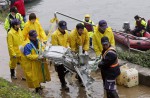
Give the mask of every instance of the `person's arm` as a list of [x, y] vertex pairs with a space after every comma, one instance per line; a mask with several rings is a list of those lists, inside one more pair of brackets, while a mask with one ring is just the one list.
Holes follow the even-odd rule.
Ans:
[[89, 49], [89, 38], [88, 31], [85, 29], [84, 28], [85, 32], [85, 42], [83, 48], [84, 51], [88, 51]]
[[4, 25], [5, 30], [8, 32], [9, 32], [10, 28], [10, 23], [8, 17], [6, 17]]
[[68, 31], [67, 34], [67, 47], [70, 47], [69, 36]]
[[23, 30], [25, 24], [23, 20], [23, 18], [20, 13], [17, 13], [17, 18], [20, 20], [21, 24], [20, 22], [21, 30]]
[[75, 36], [73, 36], [73, 32], [75, 31], [72, 31], [69, 36], [69, 42], [71, 50], [75, 52], [76, 50], [76, 45]]
[[28, 59], [33, 60], [37, 60], [38, 58], [38, 54], [31, 54], [31, 52], [32, 46], [29, 44], [27, 44], [24, 48], [24, 54]]
[[[96, 54], [96, 56], [100, 56], [101, 53], [98, 46], [96, 39], [96, 34], [94, 34], [92, 38], [93, 46], [94, 50]], [[100, 43], [99, 42], [99, 44], [100, 44]]]
[[29, 30], [27, 22], [25, 25], [22, 33], [23, 33], [24, 40], [27, 40], [28, 38], [28, 36]]
[[14, 50], [13, 43], [13, 38], [12, 34], [8, 33], [7, 37], [8, 49], [11, 57], [12, 56], [16, 56], [16, 54]]
[[40, 24], [39, 23], [39, 27], [40, 33], [39, 31], [40, 35], [39, 35], [41, 39], [42, 37], [42, 39], [44, 42], [47, 41], [47, 37], [45, 32]]
[[145, 29], [147, 25], [146, 21], [142, 20], [141, 23], [142, 24]]
[[53, 46], [57, 46], [58, 44], [57, 37], [54, 32], [51, 37], [51, 43]]

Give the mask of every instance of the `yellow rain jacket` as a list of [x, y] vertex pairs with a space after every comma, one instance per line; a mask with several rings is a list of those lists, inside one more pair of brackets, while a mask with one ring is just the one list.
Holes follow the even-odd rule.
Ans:
[[[39, 41], [38, 40], [38, 45], [39, 49], [36, 49], [34, 45], [33, 46], [32, 42], [29, 41], [24, 47], [24, 56], [23, 58], [25, 66], [24, 64], [24, 70], [26, 78], [27, 84], [28, 82], [28, 87], [31, 88], [35, 88], [40, 87], [40, 83], [44, 82], [44, 79], [42, 71], [42, 65], [41, 60], [38, 60], [38, 51], [41, 51], [39, 50], [43, 51], [43, 46], [42, 46], [43, 44]], [[46, 61], [44, 64], [44, 73], [45, 79], [46, 81], [50, 81], [51, 80], [50, 77], [50, 73], [48, 69], [48, 64]]]
[[51, 37], [52, 39], [51, 40], [51, 44], [54, 46], [63, 46], [67, 48], [69, 45], [69, 36], [67, 31], [66, 30], [64, 36], [59, 30], [58, 28], [52, 35]]
[[22, 33], [20, 29], [17, 31], [12, 28], [11, 28], [9, 32], [8, 33], [7, 37], [8, 49], [10, 57], [10, 62], [9, 63], [10, 69], [15, 69], [16, 66], [19, 61], [21, 64], [20, 58], [21, 60], [21, 53], [19, 47], [23, 42], [23, 37]]
[[42, 41], [47, 41], [47, 37], [41, 25], [40, 26], [40, 21], [39, 23], [38, 19], [36, 19], [35, 23], [31, 23], [30, 20], [26, 22], [23, 30], [23, 35], [26, 41], [27, 40], [28, 40], [29, 35], [28, 34], [30, 30], [36, 30], [38, 36], [38, 40], [39, 39]]
[[135, 22], [135, 26], [144, 26], [142, 27], [146, 28], [147, 24], [145, 20], [141, 20], [140, 23], [141, 24], [137, 24], [136, 20]]
[[[4, 27], [6, 31], [9, 31], [11, 27], [11, 24], [10, 24], [13, 18], [12, 18], [11, 14], [8, 14], [8, 15], [5, 20]], [[20, 23], [20, 28], [23, 29], [24, 25], [23, 16], [22, 18], [21, 14], [17, 13], [15, 17], [15, 18], [20, 20], [21, 24]]]
[[77, 29], [74, 29], [70, 34], [69, 40], [70, 46], [72, 51], [77, 52], [79, 51], [79, 46], [82, 46], [84, 51], [88, 51], [89, 49], [89, 39], [88, 30], [87, 32], [86, 28], [84, 28], [84, 31], [82, 35], [80, 36], [77, 31]]
[[113, 33], [111, 27], [108, 27], [104, 33], [105, 34], [100, 33], [98, 29], [100, 27], [97, 26], [94, 31], [93, 40], [93, 47], [95, 51], [97, 56], [100, 56], [103, 49], [101, 42], [101, 38], [104, 36], [107, 36], [109, 39], [110, 44], [113, 46], [115, 46], [114, 34]]

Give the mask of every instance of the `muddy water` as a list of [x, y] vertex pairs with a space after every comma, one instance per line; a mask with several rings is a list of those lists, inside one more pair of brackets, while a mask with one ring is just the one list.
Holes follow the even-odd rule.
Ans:
[[[122, 22], [127, 21], [133, 22], [133, 16], [137, 14], [137, 13], [142, 16], [146, 16], [145, 17], [147, 20], [149, 15], [150, 16], [148, 12], [150, 7], [149, 4], [150, 0], [144, 0], [144, 2], [141, 0], [132, 0], [132, 2], [129, 1], [131, 0], [109, 0], [101, 1], [103, 0], [96, 1], [98, 0], [92, 0], [93, 2], [85, 0], [62, 0], [64, 1], [56, 0], [36, 0], [36, 1], [29, 4], [27, 4], [27, 13], [35, 12], [40, 19], [40, 21], [45, 29], [49, 29], [49, 19], [53, 17], [53, 14], [56, 10], [75, 17], [81, 19], [82, 19], [85, 13], [93, 14], [92, 15], [93, 20], [96, 24], [99, 19], [105, 19], [107, 20], [109, 25], [116, 29], [120, 29], [122, 26]], [[86, 95], [85, 89], [79, 85], [77, 80], [74, 77], [74, 84], [72, 85], [68, 85], [70, 89], [70, 92], [66, 92], [62, 90], [61, 89], [60, 83], [57, 74], [54, 69], [52, 65], [50, 68], [52, 81], [41, 85], [45, 86], [43, 97], [46, 98], [88, 98]], [[11, 80], [10, 77], [9, 66], [8, 61], [9, 63], [9, 58], [6, 41], [6, 33], [4, 30], [2, 25], [0, 25], [0, 43], [1, 48], [0, 51], [1, 55], [0, 56], [0, 77], [2, 77], [10, 81], [26, 88], [27, 88], [27, 84], [23, 81], [21, 81], [22, 72], [21, 71], [20, 65], [17, 66], [17, 75], [18, 79], [16, 80]], [[126, 88], [122, 86], [118, 86], [118, 91], [120, 98], [150, 98], [150, 88], [145, 86], [140, 85], [135, 87], [130, 88]], [[103, 98], [104, 94], [104, 93], [100, 72], [96, 72], [98, 73], [93, 73], [93, 76], [96, 81], [94, 82], [93, 87], [93, 91], [91, 96], [94, 98]], [[73, 28], [74, 27], [76, 22], [68, 19], [67, 20], [69, 28]], [[59, 16], [62, 19], [66, 19], [66, 18]], [[33, 91], [32, 88], [31, 91]]]

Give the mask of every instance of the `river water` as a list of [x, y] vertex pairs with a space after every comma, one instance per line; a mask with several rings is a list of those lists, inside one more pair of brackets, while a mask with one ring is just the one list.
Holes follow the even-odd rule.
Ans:
[[[122, 29], [122, 26], [123, 22], [128, 21], [131, 23], [131, 27], [133, 27], [134, 19], [133, 17], [137, 14], [145, 18], [145, 19], [149, 19], [150, 14], [149, 11], [150, 5], [150, 1], [148, 0], [96, 0], [44, 0], [34, 0], [36, 1], [26, 4], [27, 14], [28, 18], [28, 14], [32, 12], [36, 13], [44, 29], [48, 30], [50, 26], [49, 20], [54, 17], [54, 12], [57, 11], [71, 16], [82, 20], [85, 14], [87, 13], [91, 14], [92, 20], [97, 24], [99, 20], [103, 19], [107, 20], [109, 26], [110, 26], [114, 29], [118, 30]], [[80, 87], [76, 79], [74, 79], [74, 84], [75, 85], [71, 86], [69, 84], [70, 92], [65, 92], [61, 90], [60, 83], [58, 79], [57, 74], [54, 69], [52, 65], [50, 68], [52, 81], [48, 82], [47, 84], [43, 84], [45, 87], [43, 97], [46, 98], [88, 98], [85, 91], [83, 87]], [[20, 85], [26, 88], [27, 88], [27, 84], [23, 81], [21, 81], [20, 76], [21, 78], [20, 66], [17, 67], [17, 74], [18, 80], [14, 80], [16, 81], [10, 79], [9, 66], [8, 61], [9, 63], [9, 58], [6, 41], [6, 33], [1, 24], [0, 26], [0, 32], [1, 30], [0, 39], [1, 43], [0, 44], [1, 47], [0, 52], [1, 53], [0, 60], [0, 77], [2, 77], [12, 82]], [[142, 85], [141, 85], [130, 88], [127, 88], [122, 86], [118, 86], [118, 91], [120, 98], [150, 98], [150, 88]], [[104, 94], [104, 93], [100, 72], [98, 72], [93, 74], [94, 79], [96, 80], [93, 85], [93, 89], [92, 96], [94, 98], [103, 98]], [[61, 16], [57, 17], [61, 20], [66, 20], [68, 24], [69, 29], [70, 29], [74, 28], [77, 22], [66, 18]]]
[[[126, 21], [130, 22], [131, 26], [132, 29], [134, 25], [134, 16], [137, 15], [138, 15], [145, 18], [146, 20], [150, 19], [150, 11], [149, 13], [150, 5], [150, 1], [148, 0], [62, 0], [64, 1], [56, 0], [34, 0], [36, 1], [29, 4], [27, 4], [27, 11], [28, 13], [35, 12], [40, 19], [41, 22], [44, 28], [47, 29], [49, 28], [49, 20], [54, 16], [54, 12], [57, 11], [71, 16], [82, 20], [83, 19], [85, 14], [90, 14], [92, 19], [97, 25], [98, 21], [103, 19], [107, 21], [109, 26], [111, 26], [113, 29], [120, 30], [122, 29], [123, 22], [127, 22]], [[73, 21], [69, 19], [63, 18], [65, 17], [60, 16], [59, 19], [62, 20], [66, 19], [67, 22], [69, 27], [71, 28], [75, 27], [76, 24], [75, 21]]]

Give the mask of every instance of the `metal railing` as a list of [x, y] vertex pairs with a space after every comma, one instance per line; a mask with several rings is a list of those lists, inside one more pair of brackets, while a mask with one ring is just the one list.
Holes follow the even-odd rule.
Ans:
[[[78, 19], [65, 14], [61, 13], [57, 11], [54, 13], [54, 17], [57, 18], [57, 14], [61, 15], [68, 18], [75, 20], [82, 23], [86, 23], [92, 25], [93, 26], [97, 26], [95, 25], [94, 25], [91, 23], [86, 22]], [[68, 29], [68, 31], [72, 31], [70, 30]], [[55, 22], [58, 24], [57, 22], [59, 21]]]

